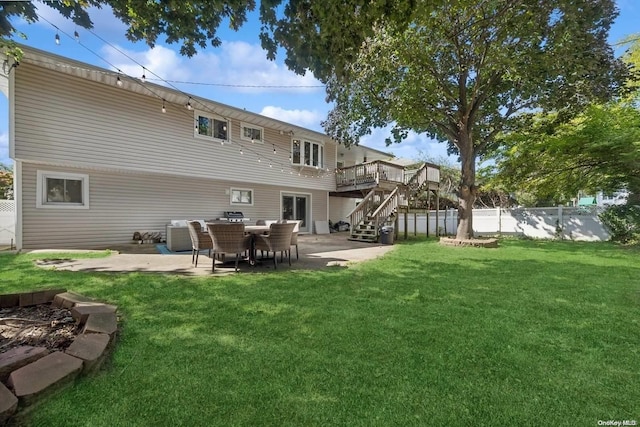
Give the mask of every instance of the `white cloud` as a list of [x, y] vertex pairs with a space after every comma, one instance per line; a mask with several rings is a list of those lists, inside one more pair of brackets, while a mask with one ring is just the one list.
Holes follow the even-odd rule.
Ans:
[[396, 157], [414, 160], [425, 155], [435, 160], [442, 158], [448, 158], [455, 163], [458, 159], [454, 156], [448, 156], [446, 150], [447, 147], [445, 143], [440, 143], [427, 137], [426, 135], [413, 132], [409, 132], [407, 138], [400, 143], [393, 143], [387, 147], [385, 139], [392, 137], [391, 131], [392, 126], [373, 129], [371, 134], [360, 138], [363, 145], [383, 151], [393, 153]]
[[252, 44], [241, 41], [224, 41], [220, 49], [214, 53], [202, 52], [190, 60], [194, 72], [194, 80], [233, 86], [235, 91], [254, 94], [268, 92], [290, 92], [301, 93], [322, 92], [321, 83], [309, 72], [302, 76], [296, 74], [288, 69], [283, 65], [267, 59], [265, 51], [257, 44]]
[[138, 52], [129, 50], [119, 46], [106, 46], [102, 48], [102, 53], [107, 61], [125, 74], [139, 79], [143, 73], [142, 67], [145, 67], [145, 75], [149, 80], [159, 84], [164, 84], [161, 80], [167, 80], [186, 81], [192, 79], [192, 74], [184, 58], [174, 51], [163, 46], [156, 46], [153, 48]]
[[[115, 17], [111, 8], [109, 5], [102, 5], [102, 8], [92, 7], [87, 9], [90, 18], [94, 25], [92, 31], [106, 39], [111, 39], [123, 37], [128, 27], [120, 20]], [[86, 29], [73, 23], [70, 19], [65, 18], [60, 12], [44, 3], [36, 3], [37, 13], [41, 19], [37, 20], [37, 25], [54, 30], [53, 24], [63, 32], [73, 36], [74, 30], [79, 32], [82, 42], [94, 37]]]
[[[118, 46], [104, 46], [101, 51], [106, 60], [127, 75], [138, 78], [142, 76], [142, 65], [147, 69], [146, 75], [150, 80], [155, 78], [153, 74], [158, 75], [160, 80], [153, 81], [165, 85], [161, 80], [166, 80], [187, 92], [202, 93], [213, 90], [221, 90], [253, 94], [270, 93], [291, 93], [306, 94], [323, 92], [320, 82], [309, 73], [303, 76], [296, 75], [284, 66], [268, 60], [259, 45], [235, 41], [237, 42], [223, 42], [221, 49], [210, 52], [202, 52], [191, 58], [184, 57], [171, 48], [159, 45], [151, 49], [135, 51]], [[179, 82], [190, 82], [190, 84], [177, 83]]]
[[316, 130], [320, 130], [320, 123], [324, 118], [324, 114], [314, 110], [303, 110], [299, 109], [287, 110], [283, 108], [275, 106], [265, 106], [259, 114], [279, 120]]

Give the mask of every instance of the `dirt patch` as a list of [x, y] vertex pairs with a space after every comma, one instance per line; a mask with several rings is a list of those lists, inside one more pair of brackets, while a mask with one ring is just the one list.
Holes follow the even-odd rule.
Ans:
[[0, 309], [0, 354], [13, 348], [24, 345], [48, 348], [50, 352], [66, 350], [78, 334], [78, 326], [72, 316], [71, 311], [67, 309], [54, 307], [49, 304], [42, 304], [34, 306], [5, 308]]

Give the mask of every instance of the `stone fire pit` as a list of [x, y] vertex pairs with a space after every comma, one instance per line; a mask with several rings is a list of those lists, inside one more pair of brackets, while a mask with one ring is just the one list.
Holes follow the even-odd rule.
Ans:
[[0, 426], [39, 401], [43, 396], [51, 394], [72, 383], [77, 376], [91, 374], [99, 368], [112, 348], [117, 332], [116, 306], [101, 303], [81, 295], [61, 289], [0, 295]]

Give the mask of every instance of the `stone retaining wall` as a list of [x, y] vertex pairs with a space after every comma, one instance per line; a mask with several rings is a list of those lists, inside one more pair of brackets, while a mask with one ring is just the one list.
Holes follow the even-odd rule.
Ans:
[[43, 291], [15, 294], [0, 295], [0, 308], [49, 304], [57, 307], [70, 309], [73, 317], [81, 330], [72, 343], [64, 352], [56, 351], [50, 353], [48, 349], [42, 347], [20, 346], [0, 354], [0, 425], [4, 425], [19, 414], [32, 409], [34, 404], [44, 396], [55, 392], [72, 383], [78, 375], [86, 375], [95, 372], [100, 366], [112, 348], [117, 334], [117, 321], [116, 306], [101, 303], [81, 295], [61, 289], [52, 289]]

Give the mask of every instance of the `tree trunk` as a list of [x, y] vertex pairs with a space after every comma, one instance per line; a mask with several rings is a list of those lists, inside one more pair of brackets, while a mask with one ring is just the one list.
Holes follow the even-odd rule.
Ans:
[[458, 226], [456, 235], [456, 239], [473, 239], [473, 232], [472, 208], [476, 198], [477, 190], [475, 183], [476, 168], [475, 165], [475, 156], [471, 136], [460, 132], [458, 142], [461, 164], [461, 172], [460, 195], [458, 217]]

